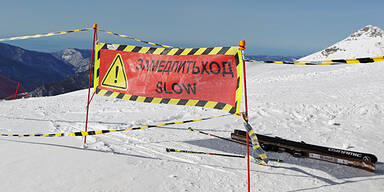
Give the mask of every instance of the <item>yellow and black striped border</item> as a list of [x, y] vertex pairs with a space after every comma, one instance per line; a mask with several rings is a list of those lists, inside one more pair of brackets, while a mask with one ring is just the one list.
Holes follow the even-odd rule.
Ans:
[[218, 115], [220, 116], [215, 116], [191, 120], [172, 122], [159, 124], [157, 125], [149, 125], [138, 127], [124, 129], [112, 130], [99, 130], [83, 132], [60, 133], [44, 134], [0, 134], [0, 136], [15, 137], [54, 137], [73, 136], [84, 136], [97, 135], [109, 133], [118, 132], [132, 131], [135, 130], [146, 129], [150, 128], [159, 127], [170, 125], [183, 124], [194, 122], [204, 121], [206, 120], [218, 118], [223, 117], [228, 115]]
[[54, 32], [39, 34], [32, 35], [28, 35], [16, 37], [4, 38], [0, 38], [0, 42], [3, 41], [7, 41], [18, 40], [25, 39], [36, 38], [52, 36], [58, 35], [62, 35], [75, 32], [79, 32], [93, 30], [92, 28], [86, 28], [84, 29], [79, 29], [66, 31]]
[[370, 63], [384, 61], [384, 56], [380, 56], [376, 57], [368, 57], [364, 58], [346, 59], [329, 60], [319, 61], [307, 61], [299, 62], [279, 61], [266, 61], [248, 60], [244, 60], [248, 62], [263, 63], [267, 63], [282, 64], [301, 65], [332, 65], [349, 64], [368, 63]]
[[[95, 57], [94, 80], [94, 85], [95, 93], [101, 95], [116, 98], [129, 100], [134, 101], [150, 103], [157, 103], [181, 105], [196, 106], [217, 109], [226, 111], [232, 114], [238, 114], [240, 111], [241, 91], [242, 83], [242, 64], [243, 60], [242, 55], [238, 47], [223, 47], [201, 48], [163, 48], [143, 47], [127, 45], [111, 44], [101, 43], [97, 43], [95, 49]], [[235, 106], [219, 102], [211, 101], [200, 100], [184, 99], [164, 98], [148, 97], [144, 97], [136, 95], [132, 95], [104, 90], [98, 87], [99, 81], [100, 55], [100, 51], [103, 49], [114, 50], [132, 52], [162, 55], [235, 55], [237, 74], [237, 86], [236, 91]]]

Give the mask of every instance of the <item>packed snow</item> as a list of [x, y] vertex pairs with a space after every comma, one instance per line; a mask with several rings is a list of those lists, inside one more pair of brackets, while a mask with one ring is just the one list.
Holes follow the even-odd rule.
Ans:
[[[303, 66], [247, 63], [247, 75], [248, 97], [250, 121], [257, 133], [320, 145], [375, 154], [378, 158], [375, 174], [363, 170], [310, 159], [295, 158], [281, 153], [266, 153], [272, 158], [279, 158], [285, 162], [270, 162], [267, 167], [251, 163], [251, 191], [362, 191], [384, 191], [384, 100], [384, 62], [379, 63], [326, 66]], [[226, 116], [221, 118], [199, 122], [87, 137], [88, 146], [83, 146], [82, 137], [43, 138], [9, 137], [0, 137], [0, 177], [1, 191], [196, 191], [247, 191], [246, 159], [179, 153], [167, 153], [164, 149], [169, 148], [232, 154], [245, 154], [245, 147], [186, 130], [191, 127], [228, 138], [234, 129], [244, 129], [240, 118], [235, 116]], [[80, 131], [84, 129], [87, 94], [87, 89], [57, 96], [25, 99], [9, 101], [0, 101], [0, 133], [54, 133]], [[152, 124], [202, 118], [227, 113], [217, 110], [194, 107], [134, 102], [95, 95], [90, 106], [90, 116], [89, 130], [112, 129], [119, 129]]]

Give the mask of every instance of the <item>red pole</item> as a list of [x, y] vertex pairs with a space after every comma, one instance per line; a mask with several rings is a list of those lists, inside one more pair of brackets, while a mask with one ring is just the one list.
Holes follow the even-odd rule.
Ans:
[[[93, 27], [94, 31], [93, 38], [93, 42], [91, 58], [90, 69], [89, 80], [88, 95], [87, 104], [86, 119], [85, 128], [85, 132], [87, 132], [88, 116], [89, 112], [90, 98], [90, 91], [92, 78], [92, 70], [94, 59], [94, 54], [95, 44], [97, 29], [97, 24], [94, 24]], [[84, 144], [86, 144], [86, 136], [84, 136]]]
[[246, 132], [247, 144], [247, 167], [248, 183], [248, 192], [250, 192], [250, 168], [249, 153], [249, 136], [248, 132]]
[[14, 101], [17, 97], [17, 94], [20, 86], [20, 82], [19, 80], [18, 84], [14, 97]]

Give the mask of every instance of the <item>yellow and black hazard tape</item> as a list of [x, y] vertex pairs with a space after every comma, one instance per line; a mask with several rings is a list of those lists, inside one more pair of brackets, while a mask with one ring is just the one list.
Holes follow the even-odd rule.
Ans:
[[129, 35], [116, 34], [118, 33], [110, 32], [102, 29], [98, 29], [96, 30], [100, 31], [113, 35], [121, 37], [126, 38], [139, 42], [151, 45], [163, 47], [168, 48], [173, 48], [172, 46], [164, 45], [151, 42], [138, 39], [138, 38], [127, 36]]
[[247, 62], [262, 63], [266, 63], [283, 64], [300, 65], [329, 65], [342, 64], [344, 63], [322, 63], [318, 62], [320, 63], [304, 62], [298, 62], [282, 61], [265, 61], [249, 60], [244, 60]]
[[[238, 48], [234, 46], [230, 47], [222, 47], [200, 48], [161, 48], [145, 47], [126, 45], [113, 44], [101, 43], [96, 43], [95, 58], [96, 58], [95, 65], [95, 76], [94, 85], [96, 94], [110, 97], [115, 98], [148, 103], [156, 103], [171, 104], [180, 105], [197, 106], [201, 107], [217, 109], [226, 111], [232, 114], [239, 113], [240, 107], [241, 92], [242, 72], [242, 63], [240, 64], [243, 58]], [[147, 97], [132, 95], [116, 92], [109, 91], [103, 89], [98, 86], [99, 82], [100, 52], [102, 49], [115, 50], [131, 52], [144, 53], [148, 53], [158, 55], [234, 55], [235, 57], [237, 74], [236, 97], [236, 101], [234, 106], [224, 103], [212, 101], [184, 99], [161, 98], [151, 97]]]
[[251, 145], [257, 156], [256, 159], [257, 160], [259, 164], [264, 165], [268, 162], [268, 158], [265, 151], [262, 149], [258, 140], [257, 136], [252, 127], [248, 122], [248, 117], [243, 113], [242, 112], [241, 116], [245, 127], [251, 140]]
[[58, 35], [62, 35], [75, 32], [79, 32], [93, 30], [92, 28], [86, 28], [84, 29], [79, 29], [66, 31], [54, 32], [46, 33], [31, 35], [20, 36], [16, 37], [4, 38], [0, 38], [0, 42], [3, 41], [7, 41], [18, 40], [25, 39], [36, 38], [52, 36]]
[[197, 119], [191, 120], [172, 122], [159, 124], [157, 125], [149, 125], [138, 127], [122, 129], [112, 130], [99, 130], [83, 132], [60, 133], [44, 134], [0, 134], [0, 136], [17, 137], [53, 137], [74, 136], [87, 136], [104, 134], [108, 133], [119, 132], [131, 131], [135, 130], [146, 129], [150, 128], [159, 127], [170, 125], [183, 124], [194, 122], [202, 121], [212, 119], [223, 117], [229, 115], [217, 115], [219, 116], [214, 116], [210, 117]]
[[346, 59], [329, 60], [319, 61], [306, 61], [300, 62], [280, 61], [265, 61], [249, 60], [245, 60], [249, 62], [262, 63], [268, 63], [283, 64], [302, 65], [334, 65], [347, 64], [366, 63], [370, 63], [384, 61], [384, 56], [380, 56], [376, 57], [368, 57], [364, 58]]

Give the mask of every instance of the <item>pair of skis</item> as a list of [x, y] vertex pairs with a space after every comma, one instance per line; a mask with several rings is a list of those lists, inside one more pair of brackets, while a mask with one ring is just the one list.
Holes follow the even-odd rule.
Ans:
[[[290, 154], [295, 157], [302, 157], [320, 160], [362, 169], [371, 172], [375, 172], [375, 164], [377, 161], [377, 157], [373, 154], [351, 151], [340, 149], [308, 144], [303, 141], [299, 142], [283, 139], [279, 137], [273, 137], [257, 134], [261, 147], [266, 151], [279, 152], [286, 152]], [[242, 143], [246, 143], [246, 132], [241, 130], [233, 130], [235, 131], [231, 134], [231, 138], [236, 141]]]
[[[365, 170], [371, 172], [375, 172], [375, 164], [377, 161], [377, 157], [373, 154], [357, 152], [334, 148], [325, 147], [316, 145], [308, 144], [304, 142], [299, 142], [283, 139], [279, 137], [273, 137], [257, 134], [256, 135], [262, 149], [266, 151], [277, 152], [285, 152], [290, 154], [295, 157], [300, 158], [310, 158], [353, 167]], [[194, 129], [188, 127], [188, 130], [203, 134], [220, 139], [244, 145], [246, 144], [246, 132], [241, 130], [235, 130], [231, 135], [231, 139], [219, 136]], [[224, 154], [212, 153], [189, 151], [183, 150], [171, 149], [167, 148], [167, 152], [177, 152], [190, 153], [222, 156], [244, 158], [245, 156], [238, 155]], [[268, 159], [271, 161], [283, 162], [278, 159]]]

